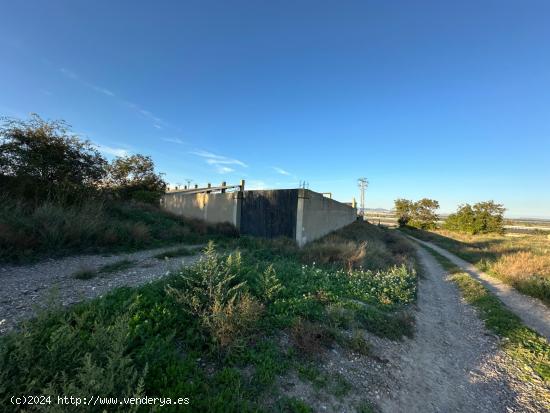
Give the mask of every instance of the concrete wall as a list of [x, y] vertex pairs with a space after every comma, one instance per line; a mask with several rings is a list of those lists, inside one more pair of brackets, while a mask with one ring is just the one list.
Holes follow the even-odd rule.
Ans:
[[162, 207], [173, 213], [190, 218], [201, 219], [211, 223], [228, 222], [234, 225], [243, 234], [272, 238], [284, 236], [297, 240], [298, 245], [302, 246], [329, 233], [353, 222], [356, 218], [356, 209], [350, 206], [325, 197], [319, 193], [303, 189], [289, 189], [287, 190], [265, 190], [225, 193], [211, 193], [187, 194], [175, 192], [165, 194], [161, 201]]
[[200, 219], [212, 223], [228, 222], [234, 225], [238, 228], [240, 219], [240, 202], [238, 198], [239, 192], [229, 193], [209, 193], [187, 194], [175, 192], [173, 193], [166, 193], [161, 200], [161, 206], [165, 209], [173, 213], [189, 218]]
[[357, 211], [353, 207], [323, 196], [322, 194], [307, 190], [299, 190], [298, 199], [297, 214], [296, 240], [298, 245], [302, 246], [331, 232], [341, 228], [355, 221], [357, 216]]

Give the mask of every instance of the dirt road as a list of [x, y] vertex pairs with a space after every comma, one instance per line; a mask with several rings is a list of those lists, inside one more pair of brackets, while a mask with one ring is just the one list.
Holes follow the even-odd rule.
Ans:
[[416, 241], [433, 249], [444, 256], [475, 278], [481, 282], [505, 304], [510, 310], [520, 317], [525, 324], [536, 331], [543, 336], [550, 340], [550, 309], [539, 300], [535, 298], [524, 295], [520, 293], [512, 287], [493, 277], [476, 269], [474, 265], [460, 258], [446, 250], [431, 243], [411, 237]]
[[[185, 257], [176, 257], [168, 259], [158, 259], [154, 256], [181, 246], [180, 245], [154, 249], [125, 254], [103, 255], [84, 255], [67, 257], [59, 259], [51, 259], [28, 265], [0, 265], [0, 334], [4, 334], [16, 326], [19, 321], [32, 317], [36, 313], [36, 309], [48, 304], [52, 300], [65, 306], [81, 301], [99, 296], [115, 288], [123, 286], [137, 286], [157, 279], [182, 265], [182, 259], [188, 265], [196, 261], [200, 255]], [[102, 266], [115, 263], [122, 260], [129, 260], [132, 264], [127, 268], [107, 274], [99, 274], [91, 279], [83, 280], [74, 278], [74, 273], [83, 269], [96, 270]]]
[[474, 309], [461, 299], [459, 292], [440, 265], [428, 252], [419, 247], [419, 257], [424, 270], [424, 277], [419, 280], [418, 299], [417, 330], [414, 337], [401, 345], [378, 349], [390, 362], [385, 373], [389, 375], [387, 379], [392, 385], [392, 393], [377, 403], [383, 412], [533, 412], [547, 411], [548, 406], [542, 406], [532, 397], [532, 385], [518, 380], [510, 373], [514, 368], [512, 360], [499, 348], [499, 339], [488, 332], [476, 314]]

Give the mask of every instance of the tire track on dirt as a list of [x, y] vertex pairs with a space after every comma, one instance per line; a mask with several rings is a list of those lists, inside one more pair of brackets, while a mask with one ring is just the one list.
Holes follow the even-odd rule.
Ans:
[[451, 261], [477, 280], [481, 282], [493, 293], [513, 312], [522, 319], [525, 324], [536, 331], [550, 341], [550, 309], [539, 300], [522, 294], [509, 285], [483, 272], [476, 269], [474, 265], [462, 259], [448, 251], [429, 242], [410, 237], [422, 245], [428, 246]]
[[380, 409], [384, 412], [536, 412], [544, 410], [531, 396], [529, 384], [516, 379], [509, 371], [511, 360], [499, 347], [499, 339], [488, 332], [473, 308], [463, 301], [458, 290], [452, 282], [447, 279], [447, 274], [435, 259], [424, 248], [418, 247], [418, 254], [424, 271], [419, 281], [415, 338], [391, 349], [385, 354], [391, 361], [388, 372], [393, 382], [391, 396], [378, 401]]

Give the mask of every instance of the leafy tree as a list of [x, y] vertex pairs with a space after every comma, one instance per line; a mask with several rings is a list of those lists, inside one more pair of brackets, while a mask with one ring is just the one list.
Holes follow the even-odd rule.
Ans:
[[50, 199], [70, 201], [97, 189], [99, 183], [106, 173], [105, 169], [106, 161], [92, 144], [71, 133], [67, 124], [63, 121], [47, 121], [33, 113], [28, 121], [2, 117], [3, 124], [0, 128], [0, 182], [5, 190], [20, 197], [35, 201]]
[[395, 207], [394, 207], [398, 220], [399, 226], [406, 226], [411, 218], [414, 203], [412, 201], [405, 199], [401, 198], [394, 201]]
[[154, 163], [150, 156], [137, 154], [136, 155], [115, 158], [107, 167], [108, 173], [106, 185], [116, 196], [122, 199], [132, 199], [144, 202], [156, 203], [164, 192], [167, 184], [162, 178], [162, 174], [155, 172]]
[[472, 234], [495, 233], [502, 233], [504, 230], [504, 216], [505, 209], [502, 204], [498, 204], [493, 201], [478, 202], [472, 206], [468, 204], [460, 205], [456, 213], [450, 215], [445, 222], [444, 227], [449, 230], [463, 232]]
[[445, 221], [443, 225], [444, 228], [453, 231], [457, 231], [469, 233], [475, 233], [475, 214], [473, 209], [471, 205], [467, 204], [462, 204], [464, 205], [459, 205], [457, 212], [449, 215]]
[[438, 216], [435, 211], [439, 208], [439, 204], [436, 200], [425, 198], [415, 202], [405, 199], [399, 199], [395, 200], [395, 210], [398, 220], [399, 226], [410, 226], [422, 229], [435, 229], [437, 225]]
[[504, 233], [504, 215], [505, 209], [502, 204], [498, 204], [491, 200], [477, 203], [473, 207], [476, 219], [476, 230], [480, 233], [492, 233], [490, 232], [500, 233]]

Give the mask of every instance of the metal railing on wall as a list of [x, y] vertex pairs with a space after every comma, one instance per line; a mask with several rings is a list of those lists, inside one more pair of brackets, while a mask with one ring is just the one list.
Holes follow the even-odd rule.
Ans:
[[206, 193], [219, 192], [223, 193], [234, 190], [241, 192], [245, 190], [245, 180], [241, 180], [239, 185], [228, 185], [225, 181], [219, 186], [213, 186], [209, 182], [206, 187], [201, 187], [199, 188], [197, 184], [193, 188], [185, 186], [182, 188], [175, 187], [174, 189], [170, 189], [165, 192], [168, 193], [176, 193], [189, 194]]

